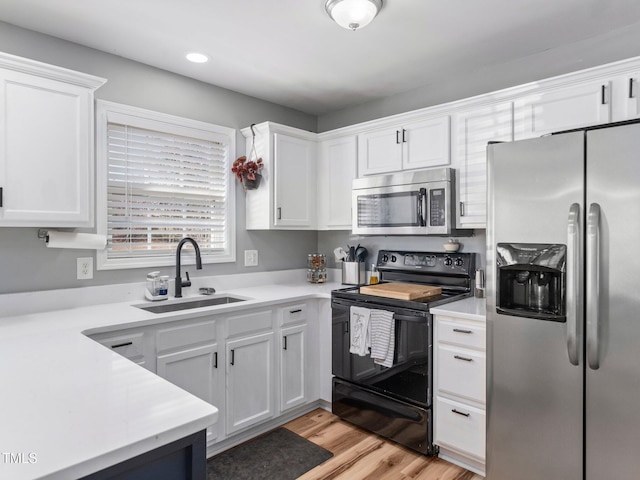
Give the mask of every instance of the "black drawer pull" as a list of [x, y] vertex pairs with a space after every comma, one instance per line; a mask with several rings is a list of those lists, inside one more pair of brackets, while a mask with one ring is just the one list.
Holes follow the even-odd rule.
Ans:
[[133, 342], [129, 341], [131, 342], [127, 342], [119, 344], [115, 344], [110, 347], [113, 349], [119, 348], [123, 347], [133, 345]]
[[452, 412], [465, 417], [469, 417], [470, 415], [470, 413], [466, 413], [459, 411], [456, 409], [451, 409]]
[[454, 358], [460, 360], [468, 362], [472, 362], [473, 360], [472, 358], [464, 357], [457, 355], [455, 355]]
[[286, 350], [287, 350], [287, 336], [283, 336], [283, 349]]
[[474, 333], [470, 330], [464, 330], [456, 328], [454, 328], [453, 331], [457, 333], [471, 334]]
[[290, 310], [290, 312], [288, 313], [293, 314], [299, 313], [303, 310], [301, 309], [298, 309], [294, 310]]
[[231, 358], [230, 363], [233, 367], [235, 360], [235, 353], [234, 349], [231, 349]]
[[217, 369], [218, 367], [218, 352], [214, 352], [214, 363], [213, 367]]

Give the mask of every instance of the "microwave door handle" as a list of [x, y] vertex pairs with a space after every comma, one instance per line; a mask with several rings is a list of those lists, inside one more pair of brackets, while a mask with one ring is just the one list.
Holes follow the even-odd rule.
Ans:
[[424, 205], [426, 197], [426, 188], [420, 188], [419, 193], [417, 200], [417, 206], [418, 222], [420, 227], [426, 226], [424, 215]]

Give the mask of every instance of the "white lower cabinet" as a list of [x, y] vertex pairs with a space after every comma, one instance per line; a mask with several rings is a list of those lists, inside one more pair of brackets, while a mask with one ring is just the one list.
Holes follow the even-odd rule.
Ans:
[[[217, 407], [219, 411], [218, 422], [207, 430], [207, 446], [212, 450], [221, 451], [260, 433], [281, 423], [279, 416], [289, 419], [320, 399], [320, 348], [308, 340], [318, 337], [318, 302], [311, 300], [296, 304], [285, 303], [265, 308], [252, 308], [234, 312], [148, 325], [144, 327], [90, 334], [90, 338], [155, 373], [188, 392]], [[330, 309], [324, 309], [329, 314], [322, 321], [330, 325]]]
[[306, 339], [307, 325], [305, 324], [281, 329], [281, 336], [280, 359], [280, 408], [282, 412], [303, 404], [307, 402], [306, 355]]
[[[189, 348], [173, 353], [157, 356], [157, 374], [172, 383], [213, 405], [219, 405], [218, 398], [219, 394], [218, 385], [219, 374], [218, 369], [218, 357], [217, 343]], [[218, 435], [217, 425], [207, 429], [207, 443], [214, 441]]]
[[486, 330], [484, 322], [453, 316], [436, 314], [435, 319], [435, 346], [434, 363], [435, 379], [434, 426], [434, 443], [440, 447], [440, 456], [477, 473], [484, 475], [485, 469], [486, 402]]
[[[159, 329], [156, 334], [156, 373], [167, 380], [203, 400], [216, 406], [220, 405], [220, 370], [218, 362], [217, 327], [217, 321], [212, 319], [200, 321], [173, 323]], [[207, 429], [207, 444], [214, 442], [219, 434], [218, 424]]]
[[227, 434], [234, 433], [275, 416], [274, 395], [274, 379], [273, 350], [274, 336], [272, 332], [244, 337], [226, 342], [226, 418]]

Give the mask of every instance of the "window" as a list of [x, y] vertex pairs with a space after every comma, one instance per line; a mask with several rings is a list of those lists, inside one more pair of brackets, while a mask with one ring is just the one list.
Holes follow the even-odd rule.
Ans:
[[235, 224], [234, 185], [230, 172], [230, 159], [235, 157], [235, 129], [228, 128], [109, 102], [97, 101], [97, 205], [98, 233], [106, 234], [108, 239], [106, 250], [98, 252], [97, 269], [110, 269], [174, 265], [177, 243], [186, 236], [194, 238], [200, 246], [203, 263], [235, 262]]

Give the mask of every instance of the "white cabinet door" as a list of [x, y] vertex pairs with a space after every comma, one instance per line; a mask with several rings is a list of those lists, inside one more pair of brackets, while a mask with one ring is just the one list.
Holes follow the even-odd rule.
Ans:
[[[207, 345], [187, 348], [176, 352], [157, 356], [157, 374], [190, 393], [219, 408], [220, 402], [219, 394], [220, 386], [219, 382], [220, 368], [218, 364], [218, 354], [217, 343]], [[215, 439], [218, 433], [218, 423], [207, 430], [207, 443]]]
[[400, 171], [402, 168], [402, 140], [401, 136], [402, 132], [397, 128], [386, 128], [363, 133], [358, 135], [358, 175], [361, 176], [387, 173], [395, 171]]
[[487, 164], [486, 155], [487, 144], [491, 141], [513, 141], [513, 106], [510, 101], [497, 104], [487, 105], [460, 112], [455, 116], [456, 134], [456, 146], [454, 166], [457, 170], [457, 193], [459, 209], [457, 207], [457, 228], [486, 228], [486, 200], [487, 196], [486, 169]]
[[0, 226], [38, 226], [42, 227], [63, 226], [93, 226], [93, 91], [85, 87], [15, 71], [0, 69], [0, 176], [1, 199]]
[[274, 416], [275, 412], [274, 403], [274, 390], [275, 386], [273, 352], [273, 342], [274, 334], [270, 332], [227, 341], [226, 346], [226, 416], [227, 434], [231, 434]]
[[640, 72], [633, 72], [628, 74], [619, 76], [612, 79], [612, 104], [613, 114], [612, 121], [621, 121], [633, 119], [640, 117]]
[[515, 140], [536, 137], [555, 132], [576, 128], [606, 123], [611, 121], [611, 83], [604, 81], [589, 82], [528, 95], [519, 99], [515, 100]]
[[274, 225], [282, 227], [302, 227], [311, 228], [315, 227], [316, 209], [316, 191], [315, 144], [309, 141], [283, 134], [274, 133], [275, 175], [275, 212]]
[[402, 170], [415, 169], [421, 169], [440, 166], [445, 166], [450, 164], [450, 116], [443, 116], [441, 117], [435, 117], [405, 125], [402, 130], [401, 138], [402, 136], [403, 155]]
[[357, 164], [357, 139], [355, 135], [352, 135], [325, 141], [321, 143], [318, 161], [318, 230], [351, 230], [351, 195], [353, 179], [357, 176], [356, 168]]
[[296, 406], [301, 405], [307, 402], [306, 355], [306, 339], [307, 325], [295, 326], [281, 329], [281, 343], [280, 347], [281, 367], [281, 390], [280, 407], [282, 412]]
[[359, 176], [396, 172], [404, 170], [419, 169], [448, 165], [450, 161], [450, 116], [438, 116], [406, 123], [405, 125], [391, 128], [383, 128], [358, 135], [358, 172]]

